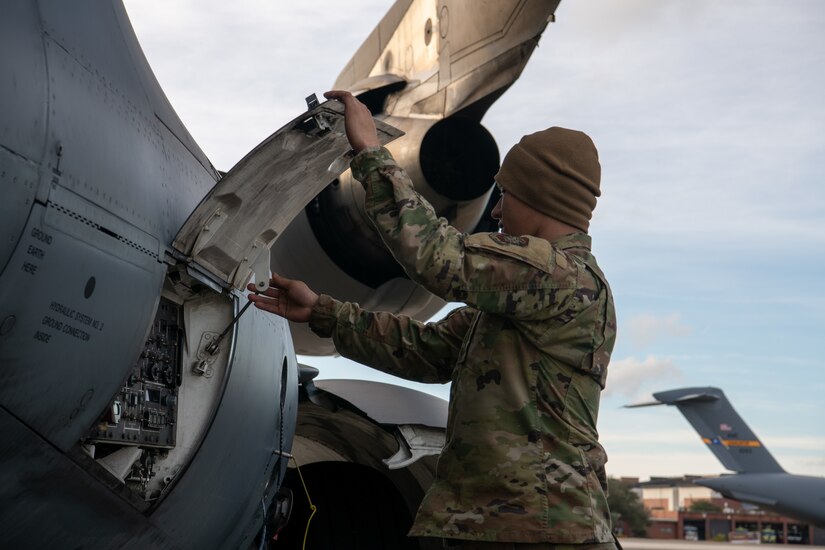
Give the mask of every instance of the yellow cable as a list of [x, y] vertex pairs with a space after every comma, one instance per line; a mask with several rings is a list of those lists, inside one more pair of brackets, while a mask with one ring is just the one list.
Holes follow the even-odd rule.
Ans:
[[299, 477], [303, 487], [310, 507], [311, 513], [308, 519], [304, 537], [302, 546], [302, 550], [306, 550], [306, 542], [308, 535], [310, 524], [317, 510], [317, 508], [312, 502], [303, 477], [298, 463], [294, 456], [290, 456], [294, 463], [298, 472]]

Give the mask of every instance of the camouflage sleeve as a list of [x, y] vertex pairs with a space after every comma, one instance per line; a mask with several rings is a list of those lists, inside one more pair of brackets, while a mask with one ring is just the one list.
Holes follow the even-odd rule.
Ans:
[[361, 151], [351, 162], [353, 176], [365, 185], [365, 209], [384, 242], [411, 279], [447, 301], [460, 301], [485, 312], [523, 319], [549, 318], [566, 311], [576, 283], [576, 268], [558, 256], [550, 244], [542, 239], [490, 233], [467, 235], [450, 226], [445, 218], [439, 218], [430, 204], [415, 191], [408, 175], [384, 148], [371, 148]]
[[452, 312], [443, 320], [433, 323], [423, 323], [404, 316], [398, 316], [384, 312], [371, 312], [361, 309], [358, 304], [338, 301], [323, 294], [312, 313], [309, 323], [313, 332], [323, 337], [332, 337], [338, 352], [343, 356], [381, 371], [409, 380], [428, 383], [445, 383], [450, 381], [453, 367], [473, 315], [469, 308], [460, 308]]

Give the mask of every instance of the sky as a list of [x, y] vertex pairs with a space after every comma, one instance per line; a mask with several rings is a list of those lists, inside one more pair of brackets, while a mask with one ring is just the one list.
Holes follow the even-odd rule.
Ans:
[[[825, 100], [825, 3], [815, 0], [789, 2], [692, 0], [563, 0], [520, 79], [489, 111], [483, 122], [495, 137], [502, 155], [524, 134], [555, 125], [583, 130], [592, 137], [600, 152], [603, 191], [591, 227], [595, 253], [614, 290], [619, 328], [598, 424], [610, 475], [636, 477], [718, 474], [725, 471], [674, 407], [626, 409], [622, 405], [647, 400], [652, 392], [689, 386], [721, 387], [740, 414], [786, 470], [800, 474], [825, 476], [825, 287], [822, 283], [825, 265]], [[345, 64], [390, 6], [389, 0], [365, 0], [300, 2], [188, 0], [126, 0], [126, 7], [149, 62], [176, 111], [217, 169], [227, 170], [269, 134], [305, 110], [304, 97], [328, 90]], [[300, 358], [320, 368], [322, 378], [361, 378], [400, 382], [344, 359]], [[416, 385], [420, 389], [447, 398], [447, 387]]]

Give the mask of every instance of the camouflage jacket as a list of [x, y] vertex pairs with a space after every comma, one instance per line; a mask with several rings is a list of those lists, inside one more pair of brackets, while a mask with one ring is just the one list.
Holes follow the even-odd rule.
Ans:
[[438, 322], [424, 324], [403, 316], [364, 311], [356, 305], [321, 296], [309, 324], [318, 335], [332, 337], [339, 352], [348, 358], [406, 379], [425, 382], [452, 382], [445, 445], [438, 462], [435, 480], [423, 499], [410, 535], [494, 541], [576, 543], [612, 542], [611, 523], [606, 498], [605, 454], [597, 439], [596, 423], [600, 395], [615, 337], [615, 313], [610, 290], [590, 250], [590, 237], [580, 233], [551, 242], [531, 236], [517, 237], [495, 233], [464, 235], [436, 216], [431, 206], [414, 191], [408, 177], [385, 149], [362, 151], [352, 162], [353, 175], [366, 185], [366, 210], [391, 251], [412, 279], [443, 299], [468, 303]]

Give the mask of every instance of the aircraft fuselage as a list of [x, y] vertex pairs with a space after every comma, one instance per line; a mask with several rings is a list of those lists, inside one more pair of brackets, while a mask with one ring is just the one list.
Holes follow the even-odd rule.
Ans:
[[262, 525], [259, 510], [267, 506], [287, 465], [280, 452], [289, 449], [297, 410], [297, 367], [287, 324], [252, 308], [243, 316], [199, 374], [192, 369], [203, 359], [203, 342], [225, 329], [245, 297], [238, 291], [191, 274], [182, 260], [170, 256], [170, 245], [178, 229], [219, 177], [176, 116], [148, 67], [121, 3], [39, 1], [14, 1], [5, 5], [0, 24], [0, 63], [4, 76], [0, 85], [0, 179], [4, 195], [0, 208], [0, 431], [4, 435], [0, 456], [2, 526], [6, 545], [30, 546], [33, 534], [42, 546], [65, 544], [65, 533], [73, 533], [73, 545], [127, 548], [236, 545], [252, 538]]
[[825, 525], [825, 478], [821, 478], [784, 473], [745, 473], [698, 480], [694, 483], [714, 489], [729, 498], [752, 503], [777, 512], [811, 522], [816, 525]]

